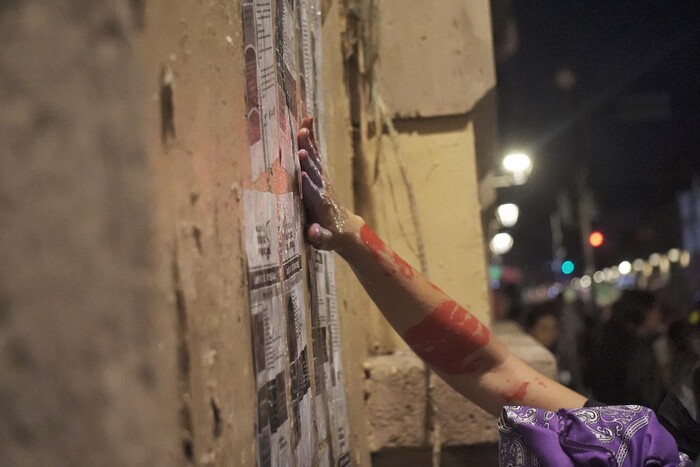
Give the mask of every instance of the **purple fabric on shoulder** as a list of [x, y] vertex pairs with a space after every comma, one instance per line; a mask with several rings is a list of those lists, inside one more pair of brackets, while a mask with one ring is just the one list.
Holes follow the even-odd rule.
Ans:
[[587, 407], [576, 409], [564, 409], [554, 412], [522, 406], [505, 406], [498, 421], [501, 438], [499, 445], [499, 459], [501, 467], [533, 466], [554, 467], [594, 466], [627, 467], [655, 466], [672, 467], [692, 467], [692, 463], [686, 454], [680, 453], [673, 437], [661, 426], [652, 410], [641, 406], [616, 406]]

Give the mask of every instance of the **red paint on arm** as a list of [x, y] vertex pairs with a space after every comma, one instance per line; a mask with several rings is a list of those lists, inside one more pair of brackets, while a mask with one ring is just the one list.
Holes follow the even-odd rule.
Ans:
[[507, 402], [516, 401], [524, 401], [527, 394], [527, 388], [531, 382], [525, 381], [520, 385], [516, 391], [510, 394], [506, 393], [502, 393], [501, 395]]
[[409, 263], [402, 259], [399, 255], [394, 252], [392, 257], [393, 261], [397, 268], [399, 272], [406, 278], [411, 279], [415, 276], [415, 271], [413, 267]]
[[365, 224], [361, 227], [360, 234], [361, 239], [367, 247], [376, 260], [379, 260], [384, 252], [386, 251], [386, 247], [384, 243], [369, 226]]
[[[388, 249], [382, 240], [378, 237], [374, 231], [365, 224], [361, 227], [360, 234], [361, 239], [376, 260], [379, 261], [384, 257], [388, 256]], [[396, 253], [394, 251], [391, 255], [391, 262], [393, 263], [394, 269], [404, 276], [410, 279], [415, 276], [415, 270], [404, 260]]]
[[454, 375], [474, 372], [479, 370], [483, 361], [482, 357], [471, 355], [489, 343], [490, 335], [489, 330], [474, 316], [454, 301], [449, 300], [441, 303], [427, 316], [418, 324], [408, 329], [404, 337], [409, 346], [425, 361], [445, 373]]
[[539, 386], [546, 388], [548, 387], [546, 383], [541, 378], [537, 377], [536, 376], [535, 380]]

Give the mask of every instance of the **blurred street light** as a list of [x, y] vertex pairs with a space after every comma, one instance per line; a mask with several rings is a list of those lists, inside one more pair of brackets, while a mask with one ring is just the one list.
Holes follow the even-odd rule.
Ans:
[[638, 258], [638, 259], [633, 260], [632, 267], [635, 272], [639, 272], [643, 271], [644, 267], [644, 260]]
[[680, 259], [681, 254], [680, 250], [676, 248], [673, 248], [668, 251], [668, 258], [671, 263], [675, 263], [679, 261]]
[[505, 156], [502, 162], [503, 169], [512, 176], [513, 184], [516, 185], [520, 185], [525, 183], [532, 170], [532, 162], [529, 156], [523, 153], [510, 153]]
[[590, 234], [588, 239], [591, 246], [595, 248], [599, 247], [603, 244], [604, 240], [604, 236], [601, 232], [597, 231], [595, 231]]
[[519, 210], [518, 206], [512, 203], [506, 203], [498, 206], [496, 210], [496, 216], [500, 224], [504, 227], [509, 228], [514, 226], [517, 222], [519, 215]]
[[625, 275], [630, 273], [632, 269], [632, 264], [628, 261], [624, 261], [620, 263], [618, 267], [620, 274]]
[[661, 257], [658, 253], [654, 253], [650, 255], [649, 260], [649, 264], [653, 267], [658, 267], [661, 261]]
[[593, 279], [596, 284], [598, 284], [602, 283], [605, 279], [605, 273], [604, 275], [603, 271], [596, 271], [594, 274]]
[[582, 276], [584, 277], [581, 277], [580, 283], [583, 288], [587, 288], [591, 286], [592, 281], [590, 276], [586, 275]]
[[502, 255], [510, 251], [513, 245], [513, 238], [510, 234], [502, 232], [495, 235], [491, 240], [489, 244], [490, 249], [494, 255]]
[[681, 267], [685, 268], [686, 267], [690, 264], [691, 256], [689, 252], [687, 251], [683, 251], [680, 256], [680, 263]]
[[573, 262], [569, 260], [562, 262], [561, 269], [562, 273], [566, 275], [572, 274], [575, 268], [575, 266]]

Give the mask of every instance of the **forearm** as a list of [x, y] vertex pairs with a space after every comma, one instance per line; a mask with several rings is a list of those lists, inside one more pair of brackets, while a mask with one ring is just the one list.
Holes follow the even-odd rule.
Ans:
[[475, 316], [454, 301], [385, 245], [360, 217], [353, 214], [339, 204], [324, 172], [313, 136], [311, 119], [305, 119], [298, 135], [303, 200], [309, 220], [306, 239], [318, 248], [337, 251], [350, 265], [370, 296], [393, 327], [414, 351], [432, 368], [458, 391], [495, 416], [504, 404], [523, 404], [553, 410], [563, 407], [581, 407], [585, 401], [583, 397], [536, 372], [510, 353]]
[[490, 413], [497, 415], [504, 404], [523, 404], [554, 410], [563, 407], [583, 406], [585, 398], [538, 373], [512, 354], [475, 316], [455, 302], [385, 245], [379, 238], [360, 218], [354, 216], [348, 234], [338, 252], [347, 261], [370, 296], [396, 331], [425, 362], [458, 391]]

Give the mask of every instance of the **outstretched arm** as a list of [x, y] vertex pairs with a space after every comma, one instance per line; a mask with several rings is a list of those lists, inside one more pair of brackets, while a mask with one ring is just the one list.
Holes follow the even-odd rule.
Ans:
[[580, 407], [586, 402], [584, 397], [537, 372], [511, 353], [479, 320], [424, 277], [386, 245], [361, 218], [340, 205], [323, 170], [313, 135], [313, 121], [307, 117], [298, 134], [303, 196], [308, 221], [307, 240], [318, 249], [335, 250], [351, 267], [369, 295], [393, 327], [414, 351], [438, 374], [459, 392], [493, 415], [498, 415], [503, 405], [526, 405], [551, 410]]

